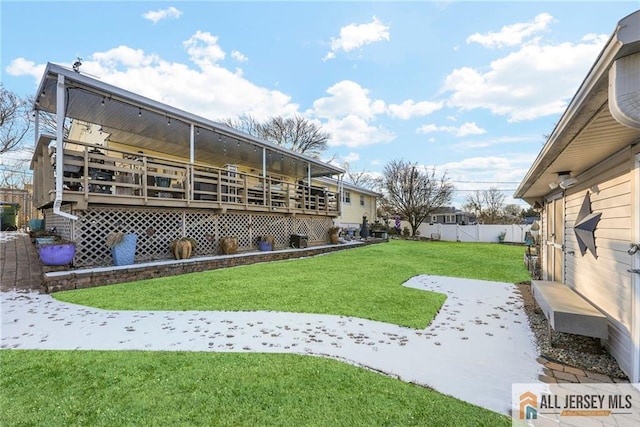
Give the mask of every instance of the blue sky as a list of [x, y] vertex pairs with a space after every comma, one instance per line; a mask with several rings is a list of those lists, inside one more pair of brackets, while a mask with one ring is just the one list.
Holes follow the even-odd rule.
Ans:
[[505, 191], [508, 202], [554, 126], [620, 19], [639, 8], [639, 1], [435, 2], [345, 2], [91, 1], [36, 2], [3, 0], [0, 4], [1, 22], [1, 77], [4, 87], [21, 95], [33, 95], [47, 61], [70, 66], [78, 56], [84, 59], [81, 71], [121, 87], [214, 120], [248, 114], [260, 119], [275, 115], [301, 114], [319, 123], [333, 136], [325, 158], [335, 157], [349, 163], [352, 170], [380, 173], [390, 159], [406, 159], [446, 173], [456, 187], [454, 205], [463, 205], [467, 191], [497, 187]]

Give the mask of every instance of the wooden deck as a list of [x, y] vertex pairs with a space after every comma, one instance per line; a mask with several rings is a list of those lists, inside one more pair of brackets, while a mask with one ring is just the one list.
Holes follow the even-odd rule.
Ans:
[[[74, 142], [66, 144], [69, 148], [64, 150], [63, 191], [63, 203], [72, 203], [76, 209], [85, 209], [91, 204], [109, 205], [216, 209], [222, 212], [231, 211], [241, 211], [295, 213], [324, 216], [339, 216], [338, 194], [325, 188], [309, 185], [307, 181], [279, 176], [263, 176], [252, 173], [240, 172], [237, 165], [227, 165], [220, 167], [185, 162], [114, 149], [98, 149], [91, 145]], [[42, 172], [34, 180], [36, 203], [40, 208], [50, 206], [55, 199], [55, 169], [51, 150], [40, 144], [36, 149]]]

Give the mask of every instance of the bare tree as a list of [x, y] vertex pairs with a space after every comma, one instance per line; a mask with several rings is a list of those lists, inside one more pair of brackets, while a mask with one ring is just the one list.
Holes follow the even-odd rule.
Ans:
[[19, 97], [18, 95], [5, 89], [0, 82], [0, 154], [4, 154], [19, 149], [22, 141], [28, 132], [31, 124], [29, 117], [28, 101]]
[[345, 171], [345, 180], [351, 183], [356, 186], [374, 191], [380, 191], [383, 185], [383, 177], [376, 176], [365, 170], [359, 171], [354, 171], [348, 162], [344, 161], [340, 165]]
[[416, 163], [406, 162], [402, 160], [392, 160], [384, 167], [384, 188], [386, 192], [386, 203], [390, 209], [410, 223], [412, 236], [415, 236], [419, 226], [436, 210], [450, 202], [452, 198], [454, 187], [447, 179], [445, 172], [438, 178], [435, 168], [430, 170], [420, 167]]
[[478, 190], [466, 196], [467, 203], [462, 207], [466, 210], [475, 214], [479, 221], [486, 224], [494, 224], [503, 222], [504, 211], [503, 209], [505, 196], [497, 187], [492, 187], [487, 190]]
[[223, 123], [238, 130], [273, 142], [280, 146], [317, 158], [327, 149], [327, 143], [331, 136], [329, 133], [322, 131], [322, 127], [306, 118], [298, 115], [289, 118], [285, 118], [281, 116], [276, 116], [261, 122], [249, 115], [243, 115], [235, 119], [226, 118]]
[[509, 204], [505, 206], [504, 205], [503, 211], [504, 215], [510, 217], [519, 219], [522, 218], [522, 214], [524, 210], [523, 208], [516, 204]]
[[[39, 120], [40, 124], [39, 128], [41, 133], [47, 133], [52, 135], [56, 135], [57, 127], [57, 119], [56, 115], [42, 110], [39, 112], [40, 116]], [[63, 127], [63, 137], [67, 138], [69, 135], [71, 127], [71, 120], [67, 118], [64, 122]]]

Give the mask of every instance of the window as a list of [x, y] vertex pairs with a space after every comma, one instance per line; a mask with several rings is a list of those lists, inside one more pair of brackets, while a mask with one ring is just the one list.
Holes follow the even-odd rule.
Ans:
[[431, 221], [432, 223], [436, 223], [438, 222], [437, 217], [437, 215], [432, 215], [431, 217]]
[[365, 199], [363, 195], [361, 195], [360, 198], [360, 206], [365, 206]]
[[454, 215], [446, 215], [446, 219], [445, 220], [447, 224], [451, 224], [456, 222], [456, 216]]
[[344, 193], [344, 202], [347, 203], [351, 203], [351, 197], [350, 192], [346, 191]]

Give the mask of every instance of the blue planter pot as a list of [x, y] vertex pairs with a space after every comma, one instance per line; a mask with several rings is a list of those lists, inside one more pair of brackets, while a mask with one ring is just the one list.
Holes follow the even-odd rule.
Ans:
[[49, 244], [53, 243], [55, 241], [55, 237], [38, 237], [40, 238], [35, 238], [35, 241], [36, 245]]
[[130, 265], [134, 263], [137, 239], [137, 234], [125, 234], [124, 238], [119, 244], [112, 247], [111, 249], [114, 265], [118, 266], [123, 265]]
[[42, 263], [46, 265], [55, 266], [67, 265], [71, 264], [75, 255], [75, 244], [71, 243], [66, 243], [62, 244], [45, 244], [38, 247], [39, 256]]
[[262, 251], [271, 251], [273, 250], [273, 246], [271, 243], [264, 241], [260, 241], [259, 244], [259, 249]]
[[43, 230], [44, 228], [44, 220], [42, 219], [30, 219], [29, 222], [29, 227], [31, 231], [36, 231]]

